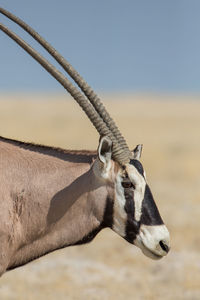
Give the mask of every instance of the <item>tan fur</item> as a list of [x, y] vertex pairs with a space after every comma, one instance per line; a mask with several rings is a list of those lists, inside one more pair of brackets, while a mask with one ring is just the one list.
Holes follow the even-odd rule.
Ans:
[[81, 151], [67, 151], [59, 149], [22, 143], [0, 137], [0, 164], [1, 168], [0, 179], [0, 271], [1, 275], [5, 270], [28, 262], [33, 259], [59, 248], [76, 243], [101, 224], [108, 192], [103, 183], [95, 177], [92, 167], [92, 162], [96, 155], [95, 152]]

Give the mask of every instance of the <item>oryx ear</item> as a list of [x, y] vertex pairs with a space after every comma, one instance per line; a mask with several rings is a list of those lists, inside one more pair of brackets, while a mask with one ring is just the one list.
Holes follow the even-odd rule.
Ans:
[[106, 164], [111, 160], [112, 152], [112, 143], [111, 139], [107, 136], [104, 136], [100, 138], [100, 140], [98, 150], [98, 155], [99, 159], [102, 163]]
[[139, 160], [141, 156], [143, 146], [144, 145], [141, 144], [137, 145], [135, 149], [133, 151], [133, 155], [134, 159]]

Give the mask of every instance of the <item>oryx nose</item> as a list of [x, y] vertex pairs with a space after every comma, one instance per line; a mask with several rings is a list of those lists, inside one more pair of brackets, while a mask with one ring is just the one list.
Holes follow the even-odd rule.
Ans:
[[167, 254], [169, 252], [170, 248], [170, 247], [167, 243], [166, 241], [161, 240], [159, 243], [160, 246], [162, 250], [166, 252]]

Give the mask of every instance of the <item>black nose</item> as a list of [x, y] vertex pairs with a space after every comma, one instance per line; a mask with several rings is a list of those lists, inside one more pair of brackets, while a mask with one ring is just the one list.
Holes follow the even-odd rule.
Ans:
[[170, 249], [169, 247], [165, 242], [161, 241], [159, 243], [161, 248], [163, 248], [161, 249], [168, 253]]

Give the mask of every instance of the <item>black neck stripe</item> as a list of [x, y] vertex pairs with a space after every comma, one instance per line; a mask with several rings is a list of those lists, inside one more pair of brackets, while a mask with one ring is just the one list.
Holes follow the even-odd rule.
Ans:
[[103, 218], [102, 227], [108, 227], [112, 228], [113, 224], [113, 221], [114, 201], [108, 196], [106, 200], [106, 205], [104, 210], [104, 214]]
[[83, 244], [88, 243], [94, 239], [94, 238], [103, 228], [108, 227], [112, 228], [113, 222], [113, 207], [114, 203], [108, 196], [106, 200], [106, 204], [105, 206], [103, 219], [102, 223], [96, 228], [94, 229], [86, 235], [80, 240], [75, 243], [74, 245], [79, 245]]

